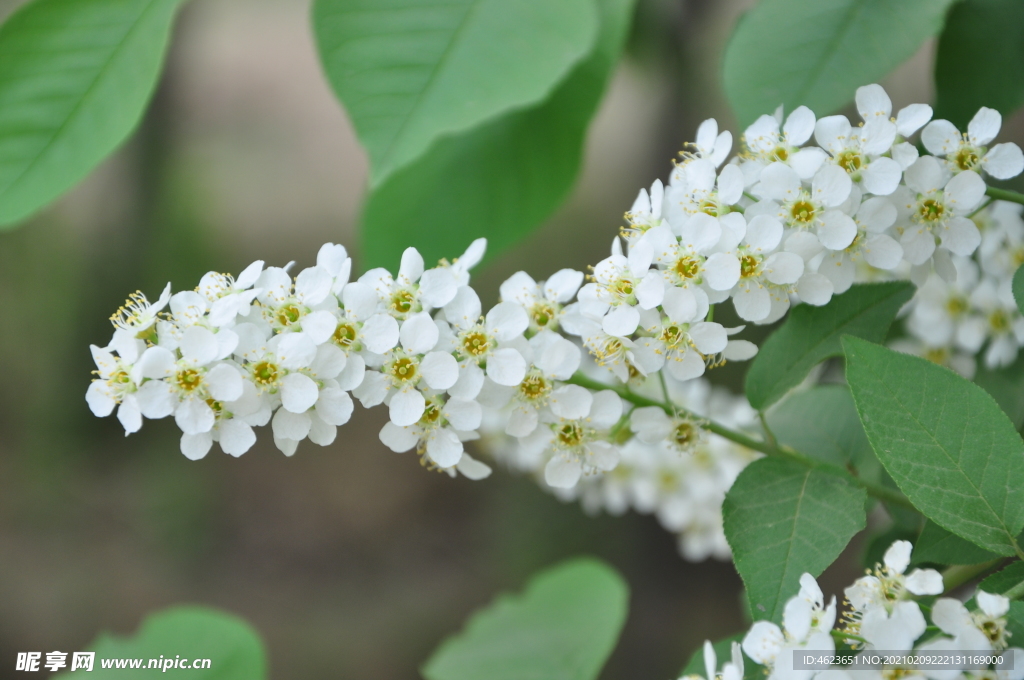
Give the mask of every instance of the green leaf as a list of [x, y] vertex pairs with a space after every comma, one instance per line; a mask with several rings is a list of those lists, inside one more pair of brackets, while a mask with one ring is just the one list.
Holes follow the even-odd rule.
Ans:
[[1024, 424], [1024, 356], [1020, 356], [1015, 363], [1010, 366], [999, 369], [990, 369], [981, 365], [974, 377], [974, 381], [994, 398], [1005, 414], [1009, 417], [1015, 428], [1019, 431]]
[[743, 579], [754, 616], [779, 621], [786, 601], [799, 592], [799, 578], [805, 571], [817, 576], [837, 558], [854, 534], [864, 528], [866, 493], [839, 476], [780, 458], [762, 458], [745, 468], [727, 494], [723, 505], [724, 527], [737, 570]]
[[767, 421], [773, 433], [779, 441], [813, 458], [842, 467], [853, 465], [860, 475], [874, 478], [881, 469], [862, 427], [849, 389], [844, 385], [819, 385], [807, 390], [792, 395], [767, 414]]
[[963, 129], [981, 106], [992, 107], [1006, 116], [1024, 103], [1024, 83], [1015, 67], [1024, 63], [1024, 4], [1017, 0], [966, 0], [953, 5], [938, 43], [935, 67], [936, 99], [936, 118], [948, 119]]
[[724, 58], [724, 83], [727, 96], [742, 125], [746, 126], [762, 114], [771, 114], [781, 103], [787, 112], [805, 104], [822, 117], [852, 100], [856, 87], [878, 81], [914, 53], [923, 42], [941, 30], [946, 9], [952, 0], [761, 0], [742, 19], [732, 34]]
[[990, 593], [997, 594], [1003, 594], [1015, 587], [1024, 582], [1024, 562], [1018, 561], [1012, 563], [1001, 570], [987, 577], [980, 582], [977, 589]]
[[24, 5], [0, 27], [0, 225], [11, 225], [35, 212], [79, 181], [128, 137], [139, 121], [158, 81], [176, 9], [182, 0], [39, 0]]
[[1012, 601], [1010, 604], [1010, 610], [1007, 616], [1007, 630], [1011, 638], [1015, 638], [1018, 642], [1024, 638], [1024, 602], [1018, 601]]
[[422, 158], [394, 174], [372, 191], [363, 214], [362, 251], [370, 266], [395, 267], [406, 246], [418, 247], [428, 262], [459, 255], [474, 238], [487, 235], [489, 257], [524, 237], [546, 218], [565, 200], [578, 174], [586, 131], [621, 51], [632, 14], [633, 0], [598, 0], [602, 28], [595, 52], [572, 72], [547, 101], [532, 108], [514, 112], [464, 134], [439, 140]]
[[[242, 619], [229, 614], [202, 607], [184, 606], [169, 609], [150, 615], [143, 623], [134, 637], [124, 638], [103, 634], [88, 649], [96, 652], [92, 680], [125, 677], [125, 668], [102, 668], [102, 659], [142, 659], [142, 669], [129, 671], [132, 678], [165, 677], [166, 669], [146, 669], [150, 659], [160, 662], [160, 657], [175, 659], [178, 655], [191, 661], [198, 659], [211, 659], [210, 667], [206, 669], [187, 669], [188, 676], [197, 680], [259, 680], [267, 676], [266, 658], [259, 635]], [[54, 677], [67, 678], [77, 677], [69, 670]]]
[[[732, 659], [732, 642], [741, 643], [746, 634], [741, 632], [718, 641], [712, 644], [716, 657], [716, 671]], [[679, 677], [694, 675], [707, 679], [704, 657], [704, 650], [703, 645], [694, 652]], [[743, 680], [757, 680], [764, 677], [763, 668], [743, 653], [744, 669]]]
[[901, 306], [909, 300], [913, 293], [913, 286], [907, 281], [856, 285], [824, 306], [801, 305], [794, 308], [785, 323], [768, 338], [754, 359], [746, 376], [745, 389], [751, 404], [755, 409], [761, 410], [777, 401], [807, 376], [811, 369], [826, 358], [842, 355], [841, 336], [847, 334], [878, 342], [882, 341]]
[[961, 564], [965, 565], [978, 564], [1000, 558], [998, 554], [984, 549], [944, 529], [933, 522], [927, 521], [915, 544], [913, 552], [913, 559], [915, 563], [931, 562], [946, 565]]
[[547, 680], [591, 680], [596, 678], [615, 644], [627, 614], [628, 588], [616, 572], [604, 563], [591, 559], [578, 559], [562, 563], [533, 577], [521, 595], [502, 595], [489, 606], [473, 615], [462, 632], [445, 641], [422, 668], [426, 680], [520, 680], [524, 678], [543, 678]]
[[843, 338], [847, 361], [847, 378], [870, 443], [891, 477], [919, 510], [941, 527], [1003, 556], [1017, 552], [1014, 538], [1024, 527], [1024, 442], [987, 392], [949, 370], [920, 358], [902, 354], [854, 337]]
[[519, 0], [316, 0], [313, 7], [313, 24], [322, 63], [332, 87], [344, 105], [371, 160], [371, 187], [378, 185], [393, 172], [420, 157], [440, 137], [465, 132], [504, 113], [543, 101], [574, 67], [592, 52], [599, 29], [593, 0]]
[[1018, 308], [1024, 314], [1024, 264], [1015, 271], [1012, 281], [1012, 293]]

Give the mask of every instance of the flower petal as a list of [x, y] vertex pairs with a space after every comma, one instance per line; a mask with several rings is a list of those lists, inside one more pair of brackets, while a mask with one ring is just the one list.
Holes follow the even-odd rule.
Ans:
[[389, 408], [390, 421], [400, 426], [407, 426], [415, 424], [423, 415], [425, 408], [425, 398], [419, 390], [412, 388], [406, 388], [395, 393], [390, 401]]
[[[290, 373], [280, 380], [280, 391], [283, 408], [294, 413], [304, 413], [316, 403], [319, 395], [318, 385], [309, 377], [300, 373]], [[296, 437], [285, 437], [293, 439]]]

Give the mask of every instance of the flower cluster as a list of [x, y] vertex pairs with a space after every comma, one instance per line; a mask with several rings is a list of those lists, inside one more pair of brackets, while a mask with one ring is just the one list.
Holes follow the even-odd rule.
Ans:
[[464, 452], [462, 441], [474, 438], [482, 413], [474, 398], [484, 381], [483, 363], [492, 379], [516, 386], [526, 374], [526, 361], [512, 346], [529, 325], [525, 311], [518, 305], [497, 305], [482, 319], [479, 301], [469, 285], [469, 270], [483, 255], [485, 243], [480, 239], [457, 261], [426, 270], [417, 250], [406, 250], [397, 277], [380, 268], [351, 281], [351, 261], [344, 247], [328, 243], [319, 250], [316, 264], [292, 278], [286, 269], [254, 262], [236, 278], [212, 272], [204, 276], [195, 290], [171, 294], [169, 285], [154, 304], [137, 292], [112, 318], [115, 332], [107, 348], [92, 347], [98, 375], [87, 391], [87, 402], [97, 416], [109, 415], [115, 407], [127, 435], [140, 429], [143, 418], [156, 419], [172, 415], [182, 432], [181, 451], [192, 460], [204, 457], [216, 440], [225, 452], [239, 457], [257, 441], [253, 427], [271, 424], [275, 445], [289, 456], [305, 438], [325, 447], [354, 412], [353, 395], [368, 407], [386, 402], [391, 416], [380, 437], [395, 451], [415, 449], [434, 467], [476, 479], [488, 476], [490, 469]]
[[[927, 610], [933, 625], [929, 627], [916, 597], [941, 595], [943, 591], [942, 575], [932, 569], [917, 569], [905, 576], [913, 548], [908, 541], [896, 541], [886, 552], [883, 564], [845, 590], [847, 613], [838, 618], [835, 597], [826, 602], [820, 587], [810, 574], [802, 574], [799, 593], [787, 601], [780, 626], [768, 621], [756, 621], [742, 639], [742, 650], [747, 657], [763, 667], [770, 680], [810, 680], [815, 677], [843, 680], [860, 676], [878, 678], [913, 676], [935, 680], [956, 680], [962, 678], [997, 678], [1001, 680], [1019, 680], [1024, 677], [1024, 649], [1011, 648], [1006, 618], [1010, 605], [1007, 597], [978, 590], [973, 601], [973, 611], [957, 598], [941, 597], [931, 602]], [[837, 651], [837, 642], [841, 648], [856, 650], [885, 650], [887, 654], [913, 651], [933, 655], [947, 652], [1001, 652], [1005, 662], [1001, 667], [981, 671], [953, 667], [924, 671], [911, 667], [887, 667], [871, 670], [843, 670], [841, 665], [822, 671], [794, 668], [794, 651], [807, 650], [828, 657]], [[704, 655], [709, 680], [716, 678], [714, 654], [706, 643]], [[722, 672], [734, 675], [737, 667], [742, 677], [743, 657], [734, 653], [734, 659]]]
[[[725, 560], [731, 555], [723, 530], [721, 508], [726, 493], [741, 470], [759, 454], [703, 429], [704, 417], [714, 416], [717, 422], [732, 428], [753, 428], [757, 416], [744, 398], [735, 396], [703, 379], [679, 382], [669, 374], [666, 379], [669, 401], [679, 406], [679, 411], [671, 416], [658, 406], [635, 407], [614, 435], [616, 441], [626, 440], [619, 446], [620, 461], [609, 473], [588, 475], [571, 488], [548, 488], [563, 501], [578, 500], [589, 515], [603, 511], [619, 516], [631, 509], [641, 514], [653, 514], [666, 530], [678, 536], [680, 553], [688, 560], [697, 561], [712, 557]], [[494, 459], [515, 471], [541, 477], [546, 460], [539, 446], [526, 444], [514, 445], [501, 433], [503, 419], [498, 412], [486, 412], [482, 432], [487, 449]], [[600, 369], [591, 363], [586, 372], [598, 376]], [[647, 397], [661, 397], [647, 384]]]
[[[1024, 322], [1010, 295], [1010, 275], [1024, 259], [1024, 221], [1012, 204], [985, 202], [987, 177], [1006, 179], [1024, 171], [1024, 155], [1014, 143], [990, 145], [1001, 127], [999, 113], [982, 108], [963, 135], [921, 103], [894, 112], [883, 88], [870, 84], [856, 91], [859, 124], [837, 115], [818, 119], [807, 107], [763, 116], [746, 130], [734, 157], [732, 135], [706, 120], [668, 178], [640, 191], [607, 257], [585, 273], [564, 268], [541, 282], [520, 271], [500, 286], [501, 300], [487, 312], [469, 282], [469, 271], [483, 256], [485, 241], [479, 238], [459, 259], [428, 269], [416, 249], [406, 250], [396, 275], [379, 268], [352, 279], [352, 263], [342, 245], [326, 244], [314, 265], [296, 274], [257, 261], [236, 277], [209, 272], [194, 291], [165, 292], [153, 303], [137, 293], [112, 317], [116, 330], [106, 348], [92, 347], [98, 376], [87, 392], [88, 405], [100, 417], [116, 411], [126, 432], [136, 432], [144, 419], [175, 416], [185, 456], [201, 459], [216, 441], [227, 454], [241, 455], [256, 442], [253, 428], [270, 424], [277, 448], [291, 456], [302, 439], [330, 445], [358, 401], [366, 408], [386, 404], [390, 417], [379, 437], [394, 452], [416, 451], [426, 466], [479, 480], [491, 470], [466, 452], [464, 443], [485, 436], [494, 459], [535, 475], [565, 499], [579, 498], [587, 508], [656, 513], [690, 558], [729, 554], [721, 532], [721, 500], [752, 452], [707, 432], [705, 419], [744, 429], [753, 423], [748, 407], [734, 399], [712, 398], [701, 378], [708, 368], [753, 357], [758, 348], [713, 319], [715, 306], [730, 300], [741, 320], [759, 324], [775, 322], [796, 302], [823, 305], [858, 281], [909, 278], [921, 287], [907, 314], [907, 348], [969, 372], [979, 351], [989, 367], [1009, 364], [1024, 341]], [[917, 134], [928, 153], [921, 155], [911, 138]]]

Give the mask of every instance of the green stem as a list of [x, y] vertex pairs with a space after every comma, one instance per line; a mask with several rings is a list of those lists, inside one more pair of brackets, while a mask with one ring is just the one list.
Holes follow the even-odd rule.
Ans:
[[778, 442], [767, 421], [764, 411], [760, 410], [758, 412], [758, 416], [767, 441], [772, 446], [778, 448]]
[[985, 194], [994, 199], [1017, 203], [1024, 204], [1024, 194], [1008, 190], [1000, 189], [992, 187], [987, 187]]
[[[917, 511], [911, 502], [900, 492], [860, 478], [839, 466], [814, 459], [787, 446], [775, 445], [724, 426], [707, 418], [700, 417], [703, 428], [717, 435], [747, 448], [772, 456], [785, 458], [809, 467], [823, 470], [842, 477], [853, 484], [862, 488], [871, 496], [880, 500]], [[626, 386], [610, 386], [577, 372], [566, 382], [595, 390], [612, 390], [625, 400], [637, 406], [657, 406], [671, 416], [683, 410], [665, 401], [660, 401], [634, 393]]]
[[830, 631], [833, 638], [838, 642], [843, 642], [847, 640], [854, 640], [863, 644], [867, 644], [868, 640], [858, 635], [844, 632], [840, 630], [834, 629]]
[[942, 573], [944, 593], [948, 593], [953, 590], [998, 566], [1004, 560], [999, 559], [975, 565], [956, 565], [948, 567]]

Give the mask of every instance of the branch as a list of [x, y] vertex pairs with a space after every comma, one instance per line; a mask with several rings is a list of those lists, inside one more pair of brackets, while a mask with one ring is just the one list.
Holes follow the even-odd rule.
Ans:
[[1024, 204], [1024, 194], [1013, 191], [991, 187], [987, 187], [985, 193], [990, 197], [997, 200], [1012, 202], [1020, 204]]
[[[693, 416], [700, 420], [704, 429], [747, 448], [772, 456], [785, 458], [809, 467], [823, 470], [844, 478], [851, 483], [862, 488], [871, 496], [880, 500], [917, 511], [911, 502], [901, 492], [861, 479], [842, 467], [814, 459], [787, 446], [781, 446], [753, 438], [743, 433], [724, 426], [702, 416]], [[577, 372], [566, 382], [595, 390], [611, 390], [627, 401], [637, 406], [657, 406], [670, 415], [674, 415], [684, 410], [666, 401], [660, 401], [637, 394], [625, 386], [610, 386]]]

